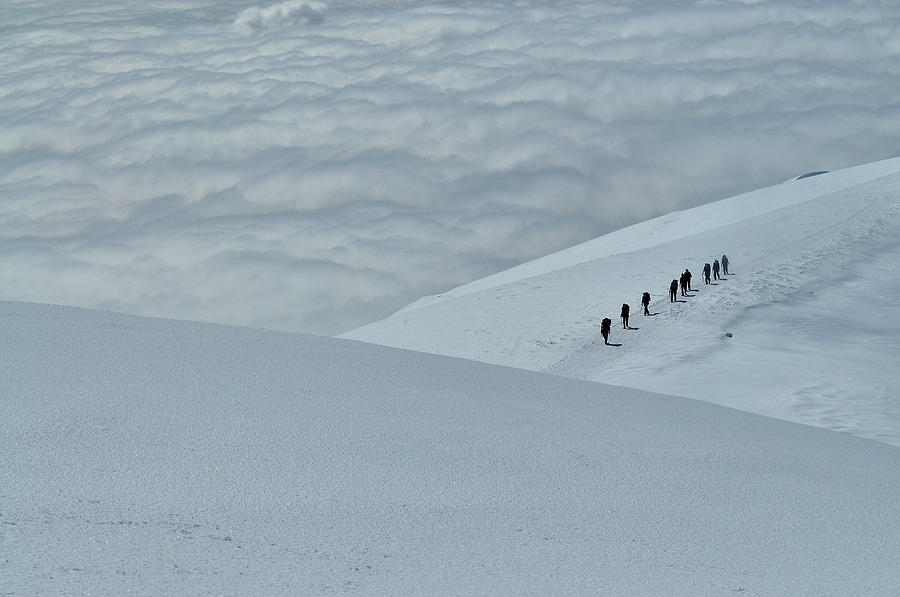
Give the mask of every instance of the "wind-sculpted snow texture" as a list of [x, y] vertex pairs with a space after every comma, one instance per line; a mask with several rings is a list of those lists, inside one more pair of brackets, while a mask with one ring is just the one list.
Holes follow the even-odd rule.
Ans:
[[0, 578], [6, 595], [116, 594], [195, 595], [199, 594], [290, 595], [353, 593], [368, 595], [580, 594], [589, 595], [896, 595], [900, 578], [900, 450], [888, 445], [685, 399], [355, 342], [16, 303], [0, 303], [0, 398], [4, 414], [0, 422]]
[[[900, 445], [900, 300], [900, 165], [896, 159], [797, 180], [650, 220], [436, 296], [424, 298], [389, 318], [346, 335], [353, 338], [707, 400], [763, 414], [844, 431]], [[622, 346], [605, 347], [597, 326], [605, 315], [615, 318], [622, 301], [637, 305], [644, 290], [653, 292], [652, 317], [632, 316], [631, 324], [639, 330], [615, 330], [609, 341]], [[668, 302], [667, 285], [686, 268], [692, 269], [695, 292], [675, 305]], [[732, 274], [709, 286], [701, 282], [702, 265], [727, 253]]]

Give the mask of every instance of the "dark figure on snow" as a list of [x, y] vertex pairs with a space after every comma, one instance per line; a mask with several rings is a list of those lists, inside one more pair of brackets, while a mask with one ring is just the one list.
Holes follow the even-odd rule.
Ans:
[[710, 284], [710, 265], [709, 263], [705, 263], [703, 270], [703, 272], [705, 284]]
[[689, 270], [690, 269], [686, 269], [684, 273], [684, 274], [686, 281], [686, 287], [688, 291], [692, 290], [691, 285], [691, 281], [692, 275]]
[[713, 264], [713, 269], [714, 279], [719, 280], [720, 278], [719, 271], [720, 273], [720, 265], [718, 260], [716, 259]]
[[687, 286], [687, 281], [685, 275], [682, 273], [679, 279], [679, 283], [681, 291], [681, 296], [686, 296]]
[[621, 317], [623, 321], [623, 329], [629, 329], [629, 325], [628, 321], [629, 317], [630, 307], [628, 304], [622, 304]]
[[729, 275], [728, 266], [728, 260], [727, 256], [723, 254], [722, 258], [721, 259], [721, 263], [724, 276], [725, 275]]
[[649, 292], [643, 292], [641, 303], [643, 307], [643, 315], [650, 315], [648, 307], [651, 299], [651, 296]]
[[611, 320], [608, 318], [604, 318], [601, 323], [601, 335], [603, 336], [605, 345], [608, 345], [608, 337], [610, 332], [611, 324]]
[[670, 302], [676, 302], [678, 289], [678, 280], [673, 279], [670, 285], [669, 294], [670, 298]]

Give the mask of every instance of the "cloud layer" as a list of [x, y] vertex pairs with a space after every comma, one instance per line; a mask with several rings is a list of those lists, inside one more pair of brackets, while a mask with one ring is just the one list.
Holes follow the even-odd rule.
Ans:
[[900, 9], [892, 3], [775, 1], [745, 2], [326, 2], [292, 0], [254, 5], [243, 2], [170, 0], [164, 3], [49, 0], [7, 3], [0, 7], [0, 286], [3, 299], [38, 301], [331, 334], [377, 319], [413, 300], [648, 217], [772, 183], [811, 170], [834, 169], [900, 154]]

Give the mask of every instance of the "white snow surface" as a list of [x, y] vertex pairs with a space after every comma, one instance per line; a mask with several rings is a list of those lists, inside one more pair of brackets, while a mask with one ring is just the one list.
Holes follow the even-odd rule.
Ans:
[[[499, 366], [345, 340], [146, 318], [44, 305], [0, 302], [0, 454], [0, 576], [3, 595], [551, 595], [898, 595], [900, 581], [900, 449], [890, 445], [692, 400]], [[737, 257], [734, 287], [753, 277]], [[700, 300], [678, 306], [686, 314]]]
[[[783, 183], [640, 223], [436, 296], [423, 298], [392, 316], [342, 336], [355, 339], [693, 398], [900, 445], [900, 230], [900, 157]], [[729, 257], [731, 275], [706, 286], [702, 280], [702, 266], [725, 254]], [[693, 275], [693, 291], [673, 305], [667, 298], [669, 283], [688, 267]], [[603, 316], [613, 319], [612, 346], [604, 345], [598, 326]], [[651, 317], [641, 316], [640, 297], [643, 291], [652, 292]], [[618, 315], [623, 302], [631, 305], [630, 331], [623, 329]]]

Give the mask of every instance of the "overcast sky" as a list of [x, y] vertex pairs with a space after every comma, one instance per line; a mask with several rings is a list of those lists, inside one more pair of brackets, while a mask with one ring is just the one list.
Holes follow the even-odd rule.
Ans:
[[900, 7], [894, 2], [719, 1], [553, 2], [542, 0], [460, 2], [360, 1], [255, 3], [232, 0], [8, 0], [0, 4], [0, 298], [67, 304], [144, 314], [332, 334], [384, 317], [407, 303], [646, 218], [778, 182], [811, 170], [829, 170], [900, 155]]

